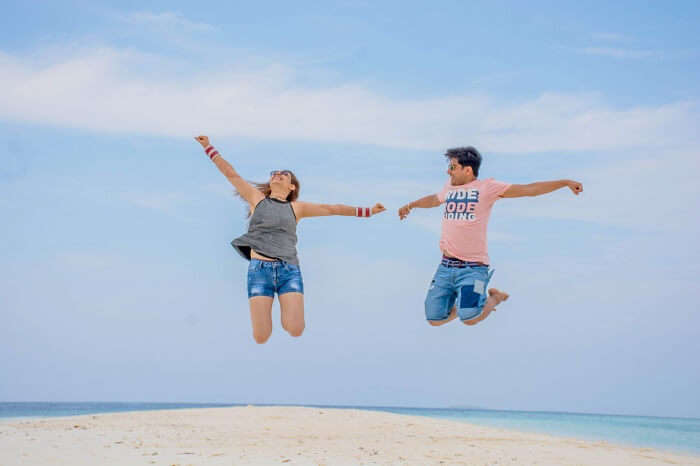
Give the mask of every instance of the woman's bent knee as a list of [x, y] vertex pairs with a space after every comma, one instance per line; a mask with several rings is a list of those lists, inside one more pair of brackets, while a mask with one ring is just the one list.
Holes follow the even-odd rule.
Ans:
[[266, 334], [260, 333], [254, 333], [253, 336], [254, 340], [259, 344], [263, 344], [267, 342], [270, 336], [270, 333], [264, 333]]

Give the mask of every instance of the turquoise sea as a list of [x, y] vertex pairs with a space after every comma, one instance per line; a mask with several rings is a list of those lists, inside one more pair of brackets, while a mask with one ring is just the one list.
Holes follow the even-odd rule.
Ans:
[[[602, 440], [617, 444], [650, 447], [670, 451], [700, 455], [700, 419], [690, 418], [677, 418], [548, 412], [506, 411], [474, 409], [447, 409], [384, 407], [341, 406], [313, 406], [325, 408], [351, 408], [439, 418], [522, 431], [534, 432], [590, 440]], [[0, 418], [57, 417], [116, 412], [213, 407], [242, 406], [241, 404], [196, 403], [172, 403], [66, 402], [0, 402]]]

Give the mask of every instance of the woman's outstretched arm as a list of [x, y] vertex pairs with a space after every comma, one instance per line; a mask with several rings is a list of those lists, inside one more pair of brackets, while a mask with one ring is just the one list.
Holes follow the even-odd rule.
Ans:
[[329, 216], [334, 215], [347, 216], [368, 217], [385, 211], [384, 207], [381, 203], [377, 203], [372, 207], [356, 207], [339, 204], [320, 204], [296, 201], [294, 203], [295, 212], [298, 219], [307, 217]]
[[226, 161], [215, 148], [211, 145], [207, 136], [201, 135], [195, 138], [202, 146], [207, 154], [220, 171], [229, 181], [233, 185], [237, 191], [251, 206], [255, 206], [258, 202], [264, 198], [263, 194], [239, 175], [229, 162]]

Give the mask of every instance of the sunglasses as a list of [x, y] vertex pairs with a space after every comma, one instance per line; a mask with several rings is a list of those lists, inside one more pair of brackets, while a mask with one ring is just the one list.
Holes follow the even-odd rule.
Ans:
[[291, 179], [292, 173], [292, 172], [288, 170], [274, 170], [270, 172], [270, 177], [273, 177], [277, 175], [282, 175], [289, 176]]

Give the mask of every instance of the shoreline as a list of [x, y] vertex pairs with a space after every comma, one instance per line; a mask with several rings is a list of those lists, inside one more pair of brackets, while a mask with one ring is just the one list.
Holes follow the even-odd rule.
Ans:
[[47, 418], [0, 419], [0, 464], [167, 464], [193, 464], [265, 464], [281, 462], [295, 464], [437, 464], [462, 464], [504, 462], [511, 464], [657, 464], [662, 461], [671, 464], [700, 464], [700, 455], [687, 452], [673, 452], [659, 449], [490, 427], [463, 421], [361, 409], [278, 406], [237, 406], [118, 412]]
[[[497, 423], [481, 422], [477, 419], [423, 414], [418, 411], [446, 412], [463, 411], [532, 414], [536, 415], [545, 414], [583, 416], [598, 416], [645, 419], [670, 419], [683, 421], [687, 420], [692, 421], [700, 419], [691, 417], [665, 417], [657, 416], [566, 412], [544, 411], [517, 411], [476, 408], [441, 408], [378, 406], [311, 405], [219, 403], [193, 402], [183, 403], [163, 402], [82, 402], [83, 403], [129, 405], [147, 405], [151, 406], [166, 405], [167, 407], [90, 412], [75, 414], [21, 416], [11, 417], [0, 417], [0, 425], [26, 421], [59, 420], [102, 415], [209, 409], [244, 408], [304, 408], [328, 410], [353, 410], [412, 416], [422, 418], [462, 423], [477, 428], [481, 427], [520, 433], [548, 436], [558, 439], [573, 440], [596, 443], [604, 443], [620, 447], [650, 449], [665, 453], [695, 457], [700, 457], [700, 450], [696, 449], [673, 448], [669, 446], [639, 443], [611, 438], [607, 438], [603, 435], [549, 431], [535, 427], [530, 428], [517, 426], [501, 425]], [[13, 402], [19, 404], [53, 404], [50, 402]]]

